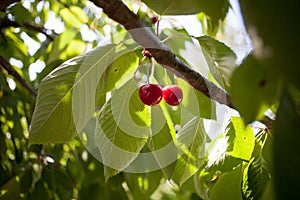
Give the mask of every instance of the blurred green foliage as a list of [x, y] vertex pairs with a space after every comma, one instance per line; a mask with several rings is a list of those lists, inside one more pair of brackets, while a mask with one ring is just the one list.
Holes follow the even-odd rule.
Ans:
[[[299, 157], [300, 95], [299, 68], [297, 63], [299, 30], [293, 30], [299, 15], [299, 3], [291, 0], [285, 2], [273, 1], [241, 1], [241, 6], [246, 25], [254, 44], [254, 51], [237, 67], [235, 62], [236, 56], [231, 48], [218, 40], [218, 34], [224, 34], [224, 21], [230, 6], [228, 0], [202, 1], [139, 1], [127, 0], [127, 5], [138, 14], [145, 23], [155, 29], [155, 25], [151, 24], [151, 17], [160, 14], [165, 15], [198, 14], [198, 19], [207, 35], [196, 38], [201, 50], [198, 56], [203, 58], [207, 66], [209, 79], [231, 94], [235, 105], [241, 116], [228, 118], [223, 124], [227, 125], [222, 131], [214, 133], [215, 137], [206, 131], [204, 124], [210, 120], [218, 120], [216, 111], [218, 105], [155, 63], [151, 81], [166, 85], [171, 83], [180, 85], [184, 90], [184, 100], [180, 106], [173, 108], [163, 103], [152, 109], [152, 118], [148, 119], [150, 113], [140, 113], [144, 106], [138, 103], [137, 93], [128, 99], [131, 101], [129, 112], [139, 123], [148, 125], [152, 119], [151, 132], [157, 128], [152, 124], [163, 124], [157, 135], [144, 141], [141, 151], [145, 152], [158, 149], [167, 143], [178, 144], [191, 140], [188, 147], [181, 146], [173, 151], [182, 153], [173, 163], [161, 169], [152, 172], [138, 173], [128, 173], [108, 168], [91, 154], [79, 136], [65, 136], [62, 129], [46, 135], [36, 132], [46, 142], [58, 137], [63, 144], [50, 143], [29, 145], [30, 130], [34, 110], [40, 101], [23, 86], [17, 79], [1, 67], [0, 76], [0, 199], [177, 199], [282, 199], [299, 197]], [[110, 42], [121, 44], [119, 54], [125, 47], [134, 49], [123, 54], [105, 70], [97, 88], [96, 105], [101, 117], [112, 111], [107, 94], [119, 95], [124, 94], [117, 102], [127, 101], [129, 90], [123, 91], [125, 83], [133, 80], [133, 75], [140, 81], [151, 76], [152, 60], [141, 57], [141, 51], [127, 39], [128, 35], [120, 25], [115, 23], [88, 1], [80, 0], [46, 0], [38, 1], [24, 0], [12, 4], [0, 12], [0, 55], [9, 62], [25, 81], [39, 91], [40, 98], [50, 95], [55, 98], [61, 95], [67, 95], [67, 90], [59, 94], [53, 93], [56, 84], [46, 87], [42, 85], [57, 79], [48, 74], [60, 66], [77, 73], [76, 66], [84, 61], [93, 63], [102, 61], [107, 56], [105, 48], [92, 58], [86, 58], [84, 53], [103, 43]], [[183, 62], [198, 70], [182, 52], [195, 38], [191, 37], [183, 27], [179, 27], [171, 21], [171, 28], [165, 28], [159, 35]], [[263, 119], [266, 109], [271, 109], [276, 115], [275, 125], [268, 129], [250, 122]], [[60, 125], [72, 123], [63, 119], [65, 112], [64, 108], [59, 110], [54, 123], [45, 123], [44, 129], [53, 130]], [[119, 123], [111, 123], [112, 117], [105, 120], [99, 119], [104, 127], [119, 129], [115, 133], [116, 143], [123, 143], [125, 137], [120, 136]], [[57, 72], [61, 76], [56, 83], [67, 80], [71, 82], [68, 87], [73, 88], [74, 80], [63, 73]], [[138, 143], [125, 141], [124, 146], [137, 148]], [[46, 100], [44, 104], [45, 109], [50, 102]], [[255, 45], [257, 41], [262, 42], [259, 47]], [[48, 118], [38, 118], [47, 122]], [[124, 65], [131, 66], [126, 69]]]

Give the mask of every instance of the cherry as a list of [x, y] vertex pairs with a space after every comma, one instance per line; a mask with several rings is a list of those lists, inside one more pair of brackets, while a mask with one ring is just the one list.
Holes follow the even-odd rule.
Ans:
[[163, 97], [167, 104], [172, 105], [170, 106], [175, 106], [180, 104], [182, 100], [183, 96], [183, 95], [182, 91], [180, 87], [176, 85], [171, 85], [163, 88]]
[[153, 16], [151, 19], [152, 24], [155, 24], [158, 20], [158, 16]]
[[148, 58], [151, 58], [152, 56], [150, 52], [148, 50], [144, 49], [142, 52], [142, 55]]
[[145, 104], [149, 106], [153, 106], [159, 103], [161, 100], [163, 96], [163, 93], [162, 88], [160, 85], [156, 84], [144, 84], [146, 85], [142, 85], [139, 89], [139, 94], [141, 101]]

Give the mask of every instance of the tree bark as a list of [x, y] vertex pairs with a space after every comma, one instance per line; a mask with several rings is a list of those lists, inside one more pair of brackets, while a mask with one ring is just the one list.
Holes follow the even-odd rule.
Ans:
[[8, 6], [16, 2], [20, 2], [22, 0], [1, 0], [0, 3], [0, 11], [4, 11]]

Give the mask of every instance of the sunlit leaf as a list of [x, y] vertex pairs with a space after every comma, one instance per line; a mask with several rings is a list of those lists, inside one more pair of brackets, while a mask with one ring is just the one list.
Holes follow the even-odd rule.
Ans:
[[[112, 61], [115, 50], [115, 45], [108, 45], [103, 47], [100, 47], [86, 54], [74, 58], [66, 62], [56, 69], [45, 78], [44, 78], [39, 87], [36, 107], [34, 112], [30, 129], [30, 142], [31, 144], [35, 143], [64, 142], [68, 141], [75, 135], [77, 131], [81, 131], [89, 120], [94, 110], [94, 99], [90, 99], [91, 95], [95, 94], [96, 86], [98, 81], [105, 69]], [[75, 87], [75, 95], [73, 91]]]
[[158, 170], [162, 170], [167, 177], [169, 177], [173, 174], [174, 164], [177, 158], [177, 149], [175, 145], [173, 140], [175, 136], [175, 130], [165, 105], [162, 103], [159, 105], [151, 107], [151, 124], [151, 134], [146, 144], [136, 159], [130, 165], [125, 171], [136, 173], [150, 172]]
[[52, 46], [49, 46], [47, 50], [51, 52], [47, 55], [46, 64], [48, 65], [57, 60], [61, 59], [66, 58], [64, 50], [65, 51], [68, 47], [68, 46], [75, 37], [78, 34], [74, 31], [66, 30], [53, 41]]
[[234, 52], [227, 46], [223, 43], [211, 37], [207, 36], [202, 36], [197, 38], [198, 42], [199, 42], [202, 49], [203, 54], [208, 65], [211, 73], [220, 86], [224, 87], [228, 87], [230, 83], [229, 82], [231, 76], [237, 65], [236, 64], [236, 60], [237, 58]]
[[262, 158], [256, 157], [257, 158], [252, 158], [248, 165], [247, 166], [244, 171], [243, 183], [242, 187], [243, 191], [243, 196], [248, 199], [260, 199], [265, 189], [267, 184], [271, 177], [270, 176], [268, 168], [265, 162]]
[[140, 151], [146, 142], [148, 137], [143, 136], [139, 138], [138, 137], [134, 137], [123, 131], [116, 123], [113, 116], [111, 109], [111, 101], [108, 101], [104, 106], [99, 117], [99, 126], [97, 130], [96, 140], [102, 159], [102, 161], [105, 166], [104, 173], [106, 180], [111, 177], [117, 174], [121, 171], [128, 167], [133, 160], [137, 157]]
[[180, 79], [177, 80], [179, 86], [182, 88], [183, 94], [182, 106], [186, 109], [187, 109], [193, 114], [200, 117], [210, 119], [215, 119], [216, 116], [215, 111], [216, 113], [215, 106], [215, 102], [210, 99], [203, 94], [193, 88], [187, 83], [184, 81]]
[[186, 49], [186, 45], [185, 43], [186, 41], [190, 41], [191, 43], [192, 39], [191, 38], [185, 30], [184, 30], [180, 32], [172, 29], [166, 28], [162, 30], [162, 31], [160, 34], [161, 40], [163, 40], [168, 46], [174, 54], [180, 55], [180, 50], [184, 50]]
[[177, 149], [173, 141], [175, 134], [175, 130], [169, 115], [163, 102], [159, 106], [155, 106], [151, 107], [151, 136], [148, 141], [147, 144], [134, 162], [129, 166], [129, 170], [135, 172], [149, 172], [157, 170], [162, 170], [168, 178], [173, 172], [173, 163], [177, 158]]
[[188, 180], [191, 176], [197, 172], [201, 164], [202, 164], [205, 153], [205, 142], [206, 142], [205, 138], [206, 136], [202, 119], [196, 117], [186, 124], [186, 125], [182, 127], [178, 133], [179, 151], [180, 156], [177, 161], [173, 176], [172, 177], [175, 182], [181, 186], [184, 182]]
[[[154, 66], [154, 75], [155, 79], [158, 83], [159, 84], [163, 86], [173, 83], [174, 83], [174, 74], [168, 70], [167, 70], [158, 64], [156, 63]], [[149, 67], [151, 66], [146, 66]]]
[[242, 165], [238, 166], [235, 170], [222, 174], [213, 187], [209, 192], [209, 196], [211, 200], [228, 199], [235, 199], [237, 200], [242, 199], [241, 187], [241, 183], [243, 175], [243, 167]]
[[134, 79], [131, 79], [125, 83], [122, 87], [118, 89], [113, 91], [111, 101], [111, 108], [114, 119], [119, 127], [124, 131], [133, 136], [138, 137], [143, 137], [150, 136], [150, 114], [148, 108], [140, 99], [138, 92], [138, 85]]
[[71, 27], [80, 28], [81, 25], [88, 22], [88, 18], [80, 7], [74, 6], [70, 6], [69, 8], [65, 8], [61, 10], [59, 12], [61, 16], [66, 24], [67, 25]]
[[[23, 60], [25, 56], [28, 56], [28, 48], [25, 44], [20, 37], [20, 34], [16, 34], [12, 32], [8, 29], [5, 30], [5, 35], [7, 36], [5, 42], [4, 40], [2, 44], [0, 47], [3, 53], [8, 56], [13, 57], [20, 60]], [[5, 49], [2, 48], [4, 47]]]
[[157, 163], [159, 167], [165, 174], [169, 178], [172, 174], [175, 166], [174, 163], [177, 158], [177, 148], [174, 141], [176, 141], [175, 136], [175, 129], [169, 114], [167, 110], [165, 102], [160, 102], [160, 106], [152, 107], [151, 112], [151, 137], [148, 142], [148, 146]]
[[254, 147], [255, 144], [254, 139], [254, 134], [251, 127], [249, 126], [245, 126], [243, 121], [241, 118], [237, 117], [232, 117], [231, 119], [232, 125], [231, 123], [228, 127], [229, 129], [227, 134], [229, 137], [229, 146], [227, 151], [228, 151], [231, 156], [245, 160], [250, 160]]
[[113, 62], [111, 66], [107, 69], [107, 74], [105, 77], [105, 86], [104, 86], [106, 91], [110, 91], [115, 88], [119, 88], [120, 87], [131, 78], [132, 78], [137, 66], [138, 66], [138, 59], [137, 55], [133, 52], [127, 52], [129, 53], [124, 53]]
[[164, 1], [154, 0], [142, 0], [143, 2], [156, 12], [161, 15], [179, 15], [196, 14], [202, 12], [204, 12], [212, 17], [216, 22], [219, 18], [224, 19], [225, 16], [229, 7], [229, 2], [226, 0], [218, 0], [210, 1], [200, 0], [196, 1], [192, 0], [168, 0]]
[[68, 45], [64, 53], [60, 53], [63, 55], [60, 55], [60, 59], [65, 60], [69, 58], [74, 57], [82, 53], [86, 48], [86, 43], [81, 40], [75, 39], [73, 39]]
[[[149, 112], [146, 105], [142, 104], [138, 96], [137, 90], [137, 86], [134, 80], [130, 80], [122, 87], [114, 91], [112, 95], [111, 100], [107, 101], [101, 110], [98, 119], [98, 125], [95, 132], [95, 138], [97, 146], [101, 155], [101, 160], [105, 166], [104, 173], [106, 180], [110, 177], [115, 175], [129, 166], [137, 156], [146, 142], [150, 132], [149, 122], [147, 121], [149, 118]], [[136, 106], [130, 106], [131, 103]]]
[[241, 159], [228, 155], [227, 150], [229, 145], [228, 142], [229, 138], [226, 134], [222, 133], [210, 143], [206, 150], [208, 161], [206, 167], [209, 172], [213, 172], [218, 171], [225, 172], [233, 170], [237, 166], [242, 163]]

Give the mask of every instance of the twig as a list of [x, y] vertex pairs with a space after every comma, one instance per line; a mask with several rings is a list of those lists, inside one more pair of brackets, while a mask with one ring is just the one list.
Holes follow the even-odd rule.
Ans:
[[143, 47], [150, 52], [157, 62], [167, 69], [173, 72], [177, 76], [183, 79], [190, 84], [194, 88], [213, 100], [226, 105], [233, 108], [233, 104], [231, 98], [227, 92], [210, 81], [192, 69], [175, 56], [175, 54], [153, 33], [149, 30], [136, 14], [135, 14], [120, 0], [91, 0], [96, 6], [101, 7], [106, 14], [112, 19], [125, 27], [126, 30], [132, 35], [133, 39], [137, 42]]
[[35, 89], [29, 84], [28, 84], [24, 78], [20, 76], [20, 75], [11, 65], [5, 58], [0, 55], [0, 63], [1, 67], [3, 67], [8, 73], [9, 74], [16, 78], [33, 96], [37, 96], [37, 93]]
[[41, 25], [36, 24], [31, 22], [26, 22], [22, 24], [18, 24], [17, 22], [13, 21], [11, 21], [6, 15], [2, 20], [0, 24], [0, 29], [2, 29], [8, 27], [16, 27], [14, 28], [21, 27], [25, 27], [25, 28], [33, 30], [41, 33], [45, 35], [49, 40], [53, 41], [55, 38], [54, 36], [49, 34], [45, 31], [48, 31]]
[[1, 0], [0, 3], [0, 11], [4, 11], [8, 6], [16, 2], [20, 2], [22, 0]]
[[49, 34], [46, 31], [48, 30], [43, 27], [43, 26], [28, 22], [27, 22], [23, 24], [25, 28], [31, 29], [41, 33], [45, 35], [47, 37], [49, 37], [47, 38], [52, 41], [56, 38], [54, 36]]

